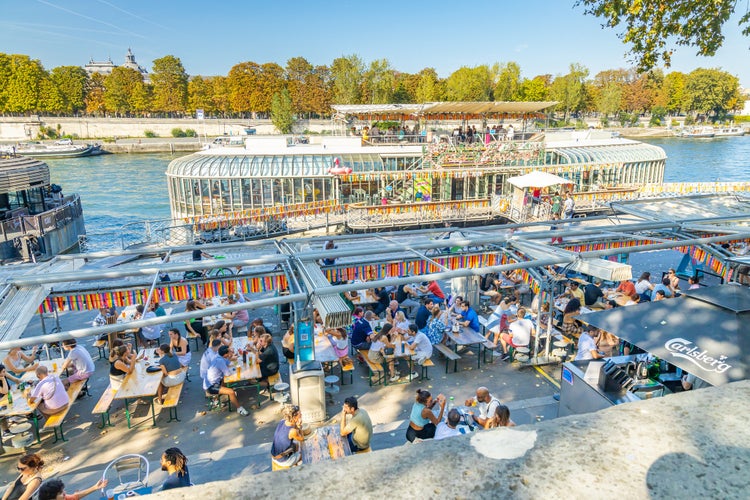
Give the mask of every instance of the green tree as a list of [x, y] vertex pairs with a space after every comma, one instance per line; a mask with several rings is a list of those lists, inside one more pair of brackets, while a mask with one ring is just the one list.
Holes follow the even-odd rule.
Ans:
[[292, 132], [294, 121], [293, 103], [289, 91], [285, 88], [279, 92], [275, 93], [272, 98], [270, 116], [271, 114], [271, 120], [275, 127], [283, 134], [288, 134]]
[[106, 77], [105, 81], [104, 102], [105, 106], [108, 111], [126, 115], [146, 110], [148, 94], [144, 84], [142, 75], [139, 71], [121, 66], [113, 69], [111, 74]]
[[51, 78], [45, 74], [41, 79], [39, 83], [39, 96], [37, 110], [41, 112], [59, 115], [66, 113], [65, 102], [59, 90]]
[[242, 114], [247, 112], [254, 111], [254, 93], [259, 85], [261, 69], [257, 63], [251, 62], [244, 62], [236, 65], [231, 68], [226, 80], [227, 88], [229, 92], [229, 102], [232, 111]]
[[661, 90], [662, 97], [660, 104], [665, 107], [668, 112], [674, 114], [678, 114], [682, 112], [685, 107], [685, 92], [687, 77], [684, 73], [675, 71], [667, 74], [664, 78]]
[[391, 103], [395, 86], [395, 76], [394, 71], [387, 59], [378, 59], [371, 62], [368, 70], [364, 73], [363, 84], [364, 89], [363, 94], [365, 100], [370, 104], [384, 104]]
[[228, 77], [221, 76], [217, 76], [210, 79], [213, 87], [213, 98], [212, 98], [214, 109], [224, 117], [228, 116], [232, 110], [231, 91]]
[[105, 91], [105, 76], [98, 73], [93, 73], [87, 81], [86, 84], [86, 88], [85, 109], [86, 113], [96, 116], [102, 116], [106, 114]]
[[339, 57], [334, 60], [330, 68], [333, 87], [332, 104], [361, 104], [361, 88], [363, 79], [364, 65], [359, 56], [352, 54], [353, 55]]
[[494, 88], [494, 101], [515, 101], [520, 100], [522, 87], [521, 70], [519, 64], [515, 62], [510, 62], [499, 65], [496, 82]]
[[487, 65], [481, 65], [472, 68], [466, 67], [462, 67], [450, 75], [446, 82], [446, 96], [449, 101], [489, 101], [492, 97], [492, 75]]
[[415, 101], [418, 103], [433, 102], [440, 101], [443, 96], [440, 80], [435, 69], [433, 68], [423, 68], [418, 74], [419, 79], [414, 92]]
[[736, 107], [740, 99], [738, 78], [726, 72], [716, 69], [697, 68], [688, 75], [685, 90], [687, 110], [713, 115], [720, 118], [728, 111]]
[[[713, 56], [724, 41], [723, 26], [736, 10], [738, 0], [684, 0], [668, 2], [661, 0], [637, 0], [633, 1], [613, 0], [576, 0], [575, 6], [584, 6], [584, 12], [604, 19], [607, 27], [614, 28], [624, 28], [623, 32], [618, 35], [630, 48], [629, 52], [635, 59], [638, 69], [643, 71], [653, 69], [661, 59], [666, 66], [670, 65], [673, 48], [668, 42], [681, 46], [697, 46], [697, 54], [703, 56]], [[745, 36], [750, 35], [750, 9], [739, 20], [740, 26], [744, 25], [742, 32]]]
[[258, 80], [256, 86], [251, 93], [252, 111], [265, 113], [269, 113], [271, 110], [272, 97], [285, 88], [285, 82], [284, 69], [276, 63], [266, 63], [261, 66]]
[[582, 107], [585, 101], [584, 82], [588, 74], [588, 69], [579, 64], [571, 64], [569, 73], [565, 75], [556, 77], [551, 85], [550, 92], [552, 98], [559, 102], [558, 107], [564, 110], [564, 121], [566, 121], [570, 113], [579, 111]]
[[0, 112], [6, 111], [6, 107], [7, 95], [6, 91], [8, 87], [12, 74], [12, 63], [11, 56], [4, 53], [0, 53]]
[[524, 79], [521, 85], [520, 94], [520, 100], [528, 102], [533, 102], [546, 101], [549, 97], [549, 83], [551, 79], [551, 75], [540, 75], [530, 79]]
[[59, 66], [51, 70], [50, 75], [51, 80], [56, 88], [62, 101], [62, 112], [70, 115], [75, 114], [85, 109], [85, 102], [88, 76], [85, 70], [78, 66]]
[[42, 81], [47, 75], [39, 60], [33, 60], [24, 55], [10, 55], [10, 74], [3, 92], [5, 96], [5, 111], [15, 113], [40, 112], [40, 86]]
[[188, 76], [182, 64], [180, 59], [172, 55], [168, 55], [153, 61], [153, 71], [151, 75], [151, 84], [153, 87], [153, 96], [152, 107], [154, 111], [168, 113], [182, 114], [186, 111], [188, 100]]
[[188, 95], [188, 104], [187, 109], [192, 114], [198, 109], [203, 109], [206, 115], [212, 115], [216, 110], [214, 103], [214, 88], [210, 79], [205, 79], [201, 76], [194, 76], [188, 83], [187, 89]]
[[303, 110], [308, 113], [314, 113], [320, 116], [329, 114], [332, 101], [333, 93], [332, 75], [330, 69], [324, 65], [315, 67], [311, 73], [306, 77], [304, 88]]

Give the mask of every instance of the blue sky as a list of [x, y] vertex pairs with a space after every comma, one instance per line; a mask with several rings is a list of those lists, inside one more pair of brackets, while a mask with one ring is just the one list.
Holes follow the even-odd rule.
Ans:
[[[574, 0], [474, 1], [470, 2], [434, 0], [427, 2], [380, 0], [373, 2], [349, 1], [278, 1], [110, 0], [4, 0], [0, 22], [0, 52], [21, 53], [40, 59], [47, 69], [61, 65], [84, 65], [89, 59], [104, 60], [109, 56], [119, 65], [130, 46], [141, 64], [150, 70], [153, 59], [169, 54], [180, 57], [189, 75], [225, 75], [234, 64], [245, 61], [285, 63], [291, 57], [302, 56], [313, 64], [330, 64], [336, 57], [356, 53], [366, 62], [386, 57], [397, 71], [416, 72], [425, 67], [434, 67], [443, 78], [462, 66], [516, 61], [526, 78], [545, 73], [564, 74], [571, 63], [581, 63], [590, 70], [590, 77], [602, 70], [632, 66], [625, 57], [626, 48], [611, 29], [601, 29], [601, 21], [573, 7]], [[688, 72], [698, 67], [718, 67], [739, 77], [744, 87], [750, 87], [750, 39], [741, 36], [735, 18], [725, 26], [725, 45], [714, 58], [699, 58], [692, 47], [678, 47], [671, 69]]]

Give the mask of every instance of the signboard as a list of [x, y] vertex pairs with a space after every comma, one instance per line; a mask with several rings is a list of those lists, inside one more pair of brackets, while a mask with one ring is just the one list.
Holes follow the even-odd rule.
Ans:
[[205, 119], [204, 118], [204, 110], [202, 109], [196, 109], [196, 119], [201, 120]]

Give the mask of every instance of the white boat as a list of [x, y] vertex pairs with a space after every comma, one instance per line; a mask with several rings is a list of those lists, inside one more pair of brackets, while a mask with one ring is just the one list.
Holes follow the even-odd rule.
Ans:
[[40, 158], [80, 157], [95, 154], [99, 154], [99, 147], [93, 146], [88, 144], [78, 145], [59, 141], [54, 144], [31, 143], [23, 144], [15, 148], [13, 152], [17, 155]]
[[738, 136], [743, 136], [746, 132], [744, 128], [740, 126], [734, 125], [729, 126], [722, 126], [715, 129], [715, 137]]
[[698, 127], [692, 127], [684, 128], [677, 132], [676, 135], [683, 138], [713, 138], [716, 134], [715, 129], [711, 126], [702, 126]]

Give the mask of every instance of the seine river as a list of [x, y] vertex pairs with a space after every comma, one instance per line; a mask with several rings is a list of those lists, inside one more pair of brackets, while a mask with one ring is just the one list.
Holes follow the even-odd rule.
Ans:
[[[139, 221], [169, 218], [170, 214], [165, 172], [169, 162], [176, 157], [168, 154], [119, 154], [70, 159], [49, 159], [52, 182], [61, 185], [64, 193], [78, 192], [83, 201], [87, 232], [90, 236], [90, 250], [117, 248], [119, 244], [117, 233], [123, 225]], [[668, 158], [665, 174], [665, 182], [750, 181], [750, 136], [746, 136], [704, 140], [670, 138], [645, 140], [666, 150]]]

